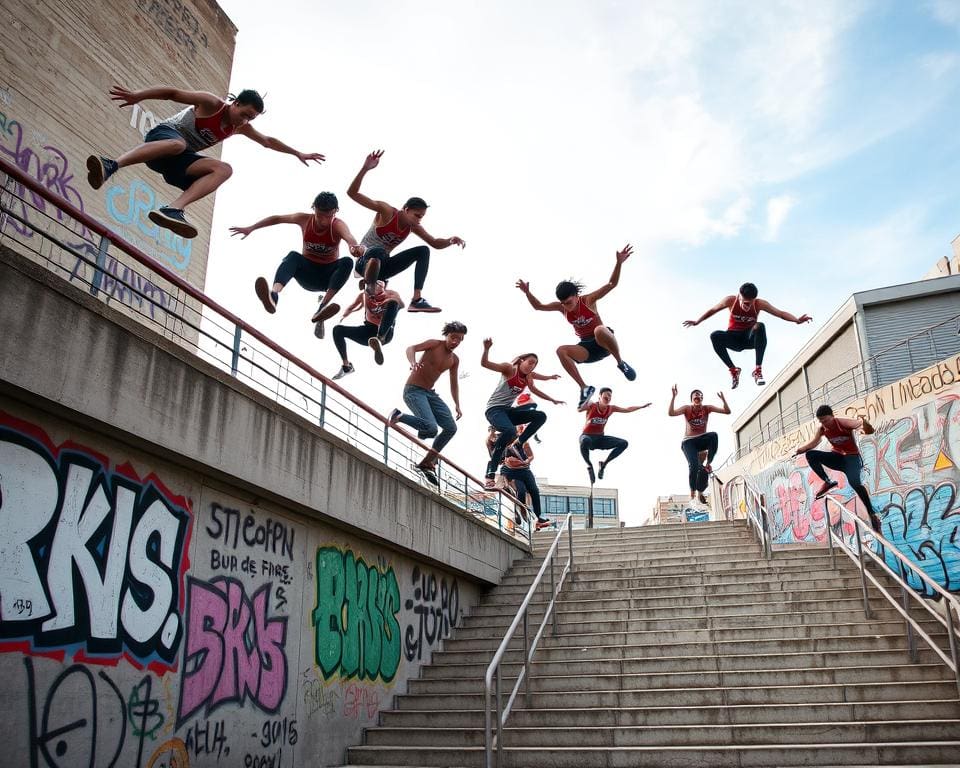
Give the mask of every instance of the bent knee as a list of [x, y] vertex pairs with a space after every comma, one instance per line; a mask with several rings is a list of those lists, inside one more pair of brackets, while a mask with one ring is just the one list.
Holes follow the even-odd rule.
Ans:
[[710, 340], [715, 341], [723, 340], [725, 337], [725, 331], [717, 330], [710, 333]]
[[233, 174], [233, 170], [232, 166], [228, 163], [219, 160], [215, 168], [215, 172], [220, 176], [225, 179], [229, 179]]

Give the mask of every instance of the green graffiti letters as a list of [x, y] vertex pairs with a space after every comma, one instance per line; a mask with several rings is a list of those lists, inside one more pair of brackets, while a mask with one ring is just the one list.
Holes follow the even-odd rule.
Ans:
[[325, 679], [335, 677], [390, 681], [395, 677], [401, 655], [401, 634], [397, 616], [401, 605], [398, 583], [392, 567], [369, 565], [349, 550], [343, 551], [334, 547], [319, 548], [316, 555], [317, 601], [311, 616], [311, 623], [315, 629], [315, 660]]

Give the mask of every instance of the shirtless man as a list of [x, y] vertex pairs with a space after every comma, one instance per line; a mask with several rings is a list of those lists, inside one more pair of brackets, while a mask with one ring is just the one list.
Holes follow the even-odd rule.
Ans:
[[[605, 435], [605, 427], [611, 415], [615, 413], [630, 413], [649, 407], [652, 403], [636, 406], [622, 407], [611, 404], [612, 398], [612, 388], [604, 387], [599, 390], [599, 399], [596, 403], [589, 401], [577, 410], [586, 413], [586, 422], [579, 440], [581, 454], [587, 465], [590, 484], [594, 484], [599, 477], [602, 481], [607, 465], [624, 452], [628, 446], [628, 441], [622, 438]], [[591, 450], [611, 450], [604, 461], [600, 461], [598, 474], [595, 474], [589, 455]]]
[[[874, 509], [870, 498], [861, 478], [863, 462], [854, 432], [861, 429], [865, 435], [873, 434], [876, 429], [864, 418], [849, 419], [836, 417], [829, 405], [820, 405], [815, 414], [821, 425], [809, 442], [796, 449], [795, 456], [806, 454], [808, 466], [824, 482], [815, 494], [815, 499], [820, 499], [840, 484], [835, 480], [828, 479], [824, 467], [845, 473], [848, 486], [853, 489], [864, 505], [874, 531], [881, 532], [881, 521]], [[824, 436], [831, 445], [832, 451], [813, 450]]]
[[427, 246], [416, 246], [391, 256], [392, 251], [412, 232], [434, 249], [444, 249], [456, 244], [463, 248], [466, 244], [460, 237], [436, 238], [426, 232], [421, 223], [429, 205], [420, 197], [410, 197], [400, 211], [385, 202], [373, 199], [360, 192], [360, 186], [367, 172], [378, 166], [383, 150], [377, 150], [368, 155], [360, 171], [349, 187], [347, 193], [350, 198], [361, 205], [375, 212], [374, 220], [370, 228], [360, 241], [366, 252], [358, 260], [355, 268], [358, 275], [362, 276], [367, 286], [372, 286], [378, 278], [384, 280], [391, 278], [415, 264], [413, 297], [407, 311], [414, 312], [439, 312], [441, 308], [430, 305], [421, 295], [429, 269], [430, 250]]
[[758, 289], [754, 284], [747, 282], [740, 287], [739, 294], [727, 296], [696, 319], [683, 321], [683, 327], [693, 327], [726, 308], [730, 313], [727, 331], [714, 331], [710, 336], [715, 352], [727, 366], [731, 375], [731, 389], [738, 387], [741, 369], [734, 365], [727, 350], [738, 351], [754, 348], [756, 365], [752, 375], [756, 383], [761, 386], [765, 384], [761, 367], [767, 342], [764, 322], [758, 322], [759, 312], [764, 311], [786, 321], [801, 324], [812, 321], [811, 317], [805, 314], [798, 317], [776, 308], [766, 300], [758, 298]]
[[265, 110], [262, 97], [255, 90], [243, 90], [236, 97], [230, 96], [223, 98], [207, 92], [185, 90], [163, 86], [134, 91], [116, 85], [110, 89], [111, 98], [122, 107], [131, 106], [146, 100], [163, 99], [187, 105], [185, 109], [157, 125], [147, 133], [142, 144], [114, 159], [91, 154], [87, 159], [88, 181], [92, 189], [98, 189], [120, 168], [142, 163], [161, 175], [167, 183], [182, 190], [182, 194], [168, 204], [147, 214], [151, 221], [187, 239], [197, 237], [197, 229], [185, 219], [184, 209], [190, 204], [212, 193], [232, 175], [232, 166], [215, 158], [202, 156], [198, 153], [235, 134], [243, 135], [269, 149], [295, 156], [306, 166], [311, 161], [319, 163], [325, 159], [321, 153], [301, 153], [279, 140], [260, 133], [249, 124]]
[[258, 277], [255, 283], [255, 292], [268, 313], [275, 314], [280, 292], [293, 277], [303, 289], [312, 292], [325, 292], [311, 320], [315, 325], [315, 336], [324, 338], [324, 322], [339, 311], [340, 306], [331, 301], [349, 278], [353, 263], [349, 257], [339, 257], [340, 240], [346, 240], [352, 255], [359, 257], [363, 251], [343, 220], [335, 217], [339, 209], [337, 197], [332, 192], [321, 192], [314, 200], [312, 213], [301, 212], [267, 217], [248, 227], [230, 227], [231, 236], [240, 235], [243, 240], [255, 230], [279, 224], [295, 224], [301, 229], [303, 240], [302, 252], [290, 251], [277, 268], [272, 288], [264, 277]]
[[571, 281], [563, 281], [558, 284], [556, 290], [557, 301], [544, 304], [531, 293], [529, 282], [519, 279], [515, 285], [523, 292], [534, 309], [540, 311], [560, 311], [572, 326], [580, 341], [575, 345], [562, 345], [556, 351], [563, 367], [580, 388], [579, 409], [595, 394], [595, 387], [586, 385], [578, 370], [578, 364], [594, 363], [612, 354], [617, 363], [617, 367], [630, 382], [636, 379], [636, 371], [621, 358], [618, 344], [612, 329], [604, 325], [597, 310], [597, 302], [618, 285], [623, 262], [632, 254], [632, 248], [629, 244], [616, 254], [616, 264], [608, 283], [587, 294], [581, 294], [582, 285]]
[[[434, 437], [432, 448], [416, 467], [431, 484], [439, 487], [439, 480], [434, 470], [440, 453], [457, 431], [457, 426], [448, 407], [435, 391], [434, 386], [442, 373], [449, 370], [451, 395], [454, 403], [457, 420], [461, 418], [458, 377], [459, 360], [454, 351], [460, 344], [467, 332], [466, 325], [452, 320], [442, 328], [442, 339], [430, 339], [406, 348], [406, 354], [412, 369], [403, 390], [403, 400], [413, 415], [402, 413], [398, 408], [392, 411], [389, 418], [390, 425], [401, 423], [416, 429], [418, 438], [422, 440]], [[418, 361], [416, 353], [422, 353]]]
[[701, 503], [707, 503], [703, 492], [706, 487], [706, 478], [712, 471], [712, 462], [718, 450], [718, 435], [714, 432], [707, 432], [707, 423], [710, 413], [727, 414], [732, 413], [722, 391], [718, 393], [723, 406], [703, 405], [703, 392], [696, 388], [690, 393], [691, 404], [677, 408], [674, 403], [679, 389], [674, 384], [668, 411], [669, 416], [683, 416], [685, 420], [685, 434], [680, 447], [688, 463], [688, 475], [691, 501], [697, 496]]
[[400, 295], [394, 291], [387, 290], [384, 282], [377, 280], [373, 295], [363, 290], [352, 304], [343, 312], [344, 319], [361, 306], [365, 309], [365, 319], [362, 326], [346, 326], [341, 324], [334, 327], [332, 333], [334, 344], [341, 357], [342, 362], [340, 370], [332, 377], [336, 381], [355, 371], [354, 366], [349, 362], [346, 349], [346, 339], [368, 345], [374, 353], [374, 359], [377, 366], [384, 363], [383, 346], [389, 343], [393, 337], [398, 310], [404, 306]]

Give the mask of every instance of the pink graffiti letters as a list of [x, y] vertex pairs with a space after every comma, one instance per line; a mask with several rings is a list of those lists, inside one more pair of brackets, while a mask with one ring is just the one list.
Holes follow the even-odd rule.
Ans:
[[278, 710], [286, 692], [287, 666], [285, 651], [287, 617], [268, 617], [272, 584], [264, 585], [248, 598], [241, 582], [231, 578], [218, 578], [208, 583], [188, 576], [188, 613], [177, 727], [204, 706], [206, 716], [225, 703], [244, 703], [248, 698], [263, 711], [273, 714]]

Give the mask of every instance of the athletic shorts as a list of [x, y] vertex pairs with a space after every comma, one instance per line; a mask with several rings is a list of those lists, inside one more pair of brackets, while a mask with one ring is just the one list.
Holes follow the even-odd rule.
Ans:
[[[190, 151], [185, 151], [177, 155], [167, 156], [151, 160], [146, 163], [147, 167], [160, 174], [167, 183], [182, 190], [188, 189], [197, 178], [186, 175], [188, 168], [196, 161], [205, 159], [203, 155]], [[182, 141], [184, 136], [171, 126], [162, 124], [156, 126], [147, 133], [144, 140], [146, 143], [173, 139]]]
[[[587, 358], [583, 363], [591, 363], [599, 361], [610, 355], [610, 352], [599, 344], [593, 336], [582, 340], [577, 344], [587, 350], [588, 354]], [[612, 334], [614, 329], [608, 329]]]

